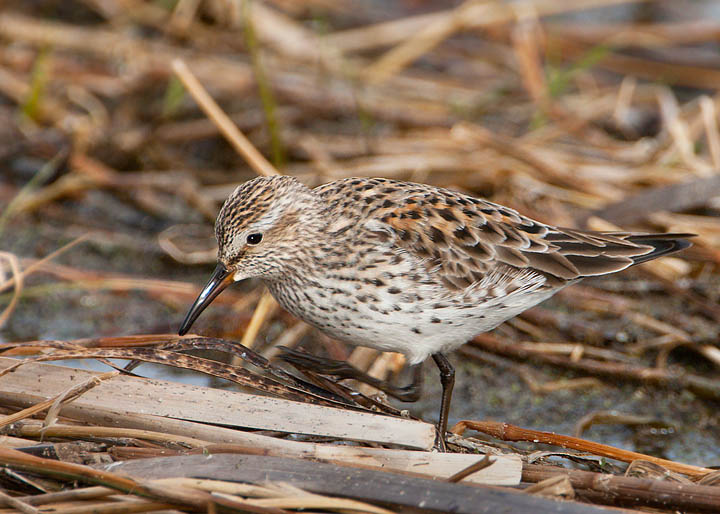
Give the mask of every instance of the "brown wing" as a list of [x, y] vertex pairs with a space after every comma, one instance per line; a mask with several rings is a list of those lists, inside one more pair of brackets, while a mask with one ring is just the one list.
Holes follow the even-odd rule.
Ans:
[[529, 271], [544, 275], [549, 284], [558, 285], [584, 277], [616, 272], [635, 264], [689, 247], [685, 234], [656, 234], [604, 233], [554, 227], [530, 219], [509, 208], [447, 190], [424, 185], [381, 179], [349, 179], [341, 182], [348, 191], [342, 197], [356, 209], [360, 205], [365, 215], [374, 221], [369, 226], [381, 238], [393, 237], [395, 245], [422, 259], [428, 269], [438, 276], [451, 289], [462, 290], [480, 282], [489, 274], [507, 279], [520, 274], [527, 277]]

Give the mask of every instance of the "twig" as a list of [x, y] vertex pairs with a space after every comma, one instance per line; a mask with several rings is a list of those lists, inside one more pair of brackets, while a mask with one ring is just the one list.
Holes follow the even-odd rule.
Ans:
[[458, 482], [462, 480], [472, 474], [486, 468], [490, 467], [494, 462], [494, 460], [490, 458], [490, 454], [486, 454], [483, 458], [476, 463], [471, 465], [464, 469], [456, 473], [447, 479], [448, 482]]
[[[25, 359], [20, 363], [75, 359], [100, 358], [136, 360], [168, 365], [201, 372], [231, 381], [245, 386], [290, 400], [311, 402], [323, 405], [336, 405], [337, 403], [307, 387], [303, 387], [296, 382], [289, 385], [282, 383], [277, 380], [253, 373], [239, 367], [193, 356], [152, 348], [100, 348], [76, 349], [70, 348], [62, 351], [56, 351], [49, 355]], [[1, 370], [0, 377], [6, 374], [14, 367]]]
[[639, 478], [616, 476], [580, 470], [571, 470], [548, 466], [525, 464], [523, 468], [523, 481], [535, 483], [559, 475], [566, 475], [579, 497], [586, 501], [615, 505], [626, 505], [635, 506], [642, 505], [671, 510], [716, 512], [720, 499], [720, 489], [715, 487]]
[[93, 487], [80, 488], [71, 490], [20, 497], [19, 499], [32, 505], [42, 505], [70, 501], [87, 500], [100, 498], [117, 493], [114, 489], [100, 486], [91, 486]]
[[45, 459], [0, 446], [0, 463], [18, 469], [69, 480], [75, 480], [102, 485], [125, 492], [152, 499], [156, 499], [178, 505], [189, 506], [196, 509], [205, 510], [212, 500], [209, 494], [196, 491], [189, 491], [168, 487], [159, 487], [155, 485], [105, 471], [99, 471], [82, 465]]
[[574, 437], [547, 432], [527, 429], [506, 423], [489, 421], [461, 421], [452, 428], [451, 432], [461, 435], [468, 429], [479, 431], [505, 441], [523, 441], [547, 444], [573, 449], [622, 461], [628, 463], [638, 459], [650, 461], [677, 472], [692, 476], [700, 476], [712, 472], [712, 469], [684, 464], [618, 448]]
[[212, 443], [200, 439], [151, 431], [125, 428], [94, 426], [90, 427], [86, 426], [56, 425], [46, 427], [36, 423], [23, 422], [17, 425], [13, 431], [25, 437], [53, 437], [77, 439], [90, 438], [131, 438], [168, 444], [180, 445], [190, 448], [202, 448]]
[[[98, 385], [103, 381], [111, 378], [117, 376], [118, 372], [112, 371], [90, 379], [71, 388], [53, 398], [11, 415], [7, 416], [0, 421], [0, 428], [27, 418], [45, 410], [49, 408], [48, 419], [55, 417], [57, 412], [60, 407], [76, 399], [89, 390]], [[20, 361], [18, 364], [10, 369], [12, 371], [27, 361]]]
[[38, 514], [41, 512], [37, 509], [17, 498], [12, 497], [4, 492], [0, 490], [0, 503], [3, 503], [25, 514]]
[[667, 427], [671, 424], [660, 421], [655, 418], [648, 416], [633, 415], [612, 410], [601, 410], [592, 412], [584, 416], [575, 423], [574, 437], [582, 437], [583, 432], [595, 424], [620, 424], [630, 426], [646, 425]]

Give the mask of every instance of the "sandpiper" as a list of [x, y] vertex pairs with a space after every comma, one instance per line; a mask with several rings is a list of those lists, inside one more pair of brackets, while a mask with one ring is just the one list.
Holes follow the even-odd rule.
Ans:
[[[432, 356], [440, 371], [443, 390], [438, 427], [441, 442], [445, 437], [455, 372], [445, 355], [481, 332], [486, 332], [585, 277], [609, 274], [689, 247], [688, 234], [657, 234], [618, 232], [598, 232], [556, 227], [533, 220], [507, 207], [442, 188], [380, 178], [352, 178], [335, 181], [310, 189], [291, 176], [259, 177], [240, 185], [223, 205], [214, 228], [219, 247], [217, 268], [181, 324], [179, 334], [185, 334], [202, 311], [232, 282], [259, 276], [279, 303], [291, 313], [329, 335], [351, 344], [404, 353], [416, 370], [428, 356]], [[389, 392], [405, 400], [417, 399], [420, 389], [419, 384]]]

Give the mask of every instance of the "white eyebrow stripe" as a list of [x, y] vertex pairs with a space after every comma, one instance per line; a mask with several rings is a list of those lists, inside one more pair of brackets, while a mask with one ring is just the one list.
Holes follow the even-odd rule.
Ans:
[[256, 233], [264, 233], [274, 226], [285, 210], [283, 205], [278, 202], [266, 213], [262, 217], [255, 221], [245, 230], [235, 235], [231, 240], [229, 246], [230, 253], [235, 254], [239, 253], [242, 247], [246, 245], [246, 239], [249, 234]]
[[248, 228], [247, 233], [260, 232], [265, 231], [274, 226], [284, 211], [284, 206], [275, 203], [268, 212], [257, 220]]

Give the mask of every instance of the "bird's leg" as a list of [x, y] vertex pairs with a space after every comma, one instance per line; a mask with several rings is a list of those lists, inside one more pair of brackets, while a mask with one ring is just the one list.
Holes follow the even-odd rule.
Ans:
[[402, 387], [397, 386], [385, 381], [375, 378], [345, 362], [316, 356], [283, 347], [280, 358], [297, 367], [302, 368], [321, 374], [327, 374], [342, 379], [353, 379], [376, 388], [401, 401], [408, 402], [413, 402], [418, 400], [421, 394], [422, 386], [422, 364], [413, 365], [413, 379], [409, 385]]
[[411, 366], [413, 376], [412, 381], [409, 385], [402, 387], [393, 386], [386, 382], [387, 385], [392, 387], [395, 389], [394, 393], [384, 391], [400, 401], [409, 402], [416, 402], [421, 396], [423, 382], [422, 363], [419, 363]]
[[438, 445], [441, 451], [446, 451], [445, 442], [450, 407], [455, 378], [455, 370], [443, 353], [437, 353], [432, 355], [433, 359], [440, 370], [440, 374], [442, 389], [442, 394], [440, 414], [437, 426], [438, 434]]

